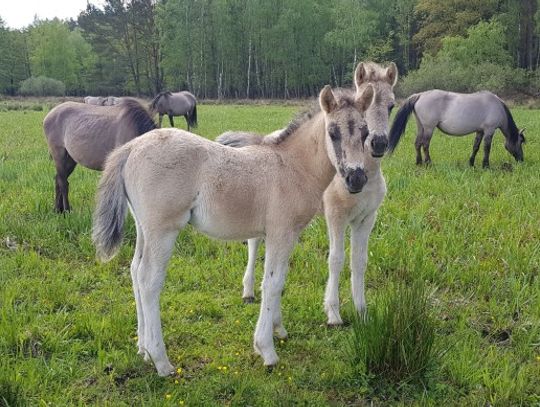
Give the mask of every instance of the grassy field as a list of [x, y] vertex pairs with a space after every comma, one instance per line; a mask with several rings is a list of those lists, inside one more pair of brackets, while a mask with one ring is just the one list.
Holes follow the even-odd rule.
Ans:
[[[503, 147], [503, 137], [499, 132], [494, 140], [489, 171], [467, 165], [474, 137], [452, 138], [435, 134], [432, 144], [432, 167], [415, 166], [412, 123], [394, 155], [384, 159], [383, 168], [389, 190], [370, 241], [367, 280], [368, 306], [374, 307], [383, 296], [399, 296], [398, 287], [420, 282], [425, 286], [436, 327], [436, 355], [422, 384], [387, 382], [385, 376], [368, 379], [350, 364], [351, 327], [327, 329], [322, 307], [328, 246], [324, 221], [316, 218], [306, 230], [291, 259], [283, 305], [284, 320], [290, 339], [276, 344], [281, 364], [269, 373], [252, 351], [252, 337], [260, 304], [242, 304], [241, 282], [248, 251], [243, 243], [213, 241], [189, 229], [179, 235], [161, 301], [165, 341], [170, 356], [179, 369], [176, 377], [161, 378], [136, 355], [136, 316], [129, 271], [135, 233], [130, 219], [123, 249], [112, 262], [97, 264], [90, 236], [92, 210], [99, 173], [78, 167], [70, 179], [72, 212], [64, 216], [53, 213], [53, 165], [49, 158], [41, 126], [45, 111], [0, 111], [0, 405], [269, 405], [456, 405], [497, 406], [540, 405], [540, 140], [540, 111], [514, 108], [517, 125], [528, 129], [524, 164], [517, 165]], [[262, 106], [200, 105], [198, 132], [212, 139], [224, 130], [239, 129], [268, 132], [284, 126], [299, 107]], [[347, 268], [342, 276], [342, 300], [348, 322], [353, 318]]]

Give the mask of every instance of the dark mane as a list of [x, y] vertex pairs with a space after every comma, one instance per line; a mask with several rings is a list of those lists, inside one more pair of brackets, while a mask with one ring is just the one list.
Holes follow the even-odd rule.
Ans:
[[157, 103], [161, 97], [167, 97], [172, 95], [173, 94], [169, 91], [163, 91], [159, 93], [158, 93], [150, 103], [150, 109], [154, 111], [156, 109]]
[[502, 100], [500, 100], [506, 115], [507, 120], [507, 124], [509, 131], [509, 140], [514, 144], [518, 142], [519, 136], [519, 130], [508, 107], [506, 105]]
[[158, 128], [147, 110], [136, 100], [132, 98], [123, 98], [123, 99], [120, 105], [123, 111], [122, 114], [122, 118], [134, 124], [134, 125], [137, 130], [137, 134], [141, 135], [149, 131]]
[[[296, 116], [277, 137], [266, 138], [265, 141], [272, 144], [279, 144], [285, 140], [299, 129], [302, 125], [310, 120], [321, 111], [319, 102], [316, 100], [305, 110], [297, 114]], [[332, 90], [340, 107], [354, 106], [356, 92], [351, 89], [338, 88]]]

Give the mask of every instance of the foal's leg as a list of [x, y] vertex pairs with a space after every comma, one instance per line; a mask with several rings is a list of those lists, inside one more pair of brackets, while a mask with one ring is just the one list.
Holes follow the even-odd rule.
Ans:
[[159, 113], [159, 120], [158, 127], [161, 128], [162, 126], [163, 115], [164, 115], [163, 113]]
[[173, 114], [172, 116], [172, 114], [168, 114], [169, 119], [171, 127], [174, 128]]
[[258, 248], [262, 240], [261, 238], [254, 238], [248, 240], [248, 261], [243, 279], [243, 294], [242, 296], [244, 303], [252, 303], [254, 300], [255, 268]]
[[144, 318], [138, 281], [138, 273], [143, 253], [144, 241], [143, 231], [130, 206], [130, 212], [132, 213], [136, 227], [136, 245], [130, 269], [131, 273], [134, 296], [136, 305], [137, 317], [137, 338], [138, 354], [144, 356], [145, 360], [149, 361], [149, 355], [145, 352], [144, 337], [145, 332], [144, 325]]
[[368, 241], [376, 219], [376, 210], [362, 220], [356, 220], [351, 223], [351, 257], [350, 261], [351, 273], [351, 285], [353, 301], [356, 309], [360, 313], [364, 312], [366, 307], [365, 297], [364, 278], [368, 257]]
[[54, 156], [56, 166], [55, 187], [56, 194], [55, 203], [55, 208], [57, 212], [62, 213], [66, 211], [70, 211], [70, 207], [68, 197], [69, 187], [68, 178], [74, 170], [76, 163], [69, 154], [66, 149], [62, 153]]
[[346, 218], [339, 213], [332, 212], [330, 207], [325, 201], [325, 213], [329, 238], [329, 254], [328, 259], [329, 275], [326, 287], [324, 301], [324, 309], [327, 316], [327, 324], [330, 326], [342, 325], [343, 323], [340, 314], [339, 289], [339, 277], [344, 264], [344, 256], [345, 249], [344, 244], [346, 224]]
[[475, 158], [480, 146], [483, 136], [483, 131], [476, 131], [476, 136], [474, 141], [472, 154], [469, 161], [470, 166], [474, 166]]
[[167, 376], [175, 370], [168, 358], [163, 339], [160, 315], [159, 300], [166, 273], [166, 267], [172, 252], [179, 229], [171, 229], [159, 228], [153, 225], [152, 229], [146, 230], [144, 234], [142, 256], [137, 272], [137, 284], [139, 291], [142, 314], [144, 322], [143, 326], [144, 330], [142, 345], [153, 362], [160, 376]]
[[275, 365], [278, 361], [278, 357], [275, 351], [272, 333], [274, 328], [278, 335], [284, 331], [282, 324], [280, 308], [280, 300], [287, 272], [289, 256], [293, 248], [297, 238], [297, 234], [291, 233], [287, 235], [266, 236], [265, 267], [262, 288], [262, 295], [260, 313], [254, 336], [254, 350], [264, 358], [264, 365], [269, 366]]
[[494, 133], [492, 132], [487, 134], [486, 134], [484, 138], [484, 153], [483, 162], [482, 164], [483, 168], [487, 168], [490, 166], [489, 161], [492, 140]]

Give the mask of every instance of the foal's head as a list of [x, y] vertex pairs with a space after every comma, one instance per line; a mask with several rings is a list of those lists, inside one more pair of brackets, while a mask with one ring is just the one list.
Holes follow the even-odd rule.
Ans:
[[364, 168], [364, 144], [368, 135], [368, 128], [364, 117], [364, 113], [372, 103], [375, 93], [373, 86], [367, 85], [363, 91], [356, 92], [341, 90], [334, 92], [328, 85], [320, 92], [319, 102], [325, 117], [326, 133], [326, 144], [329, 158], [339, 174], [343, 179], [349, 192], [354, 193], [360, 192], [367, 181], [367, 177]]
[[366, 146], [371, 149], [372, 156], [378, 158], [382, 157], [386, 151], [388, 144], [388, 139], [389, 117], [395, 103], [393, 88], [397, 82], [398, 76], [397, 66], [393, 62], [386, 68], [371, 62], [361, 62], [356, 68], [354, 76], [357, 92], [363, 92], [370, 83], [375, 89], [376, 95], [373, 102], [366, 113], [366, 120], [369, 131], [369, 135], [366, 141]]

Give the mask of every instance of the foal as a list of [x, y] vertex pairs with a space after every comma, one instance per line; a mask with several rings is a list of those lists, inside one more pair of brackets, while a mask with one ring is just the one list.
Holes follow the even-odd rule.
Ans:
[[101, 259], [111, 258], [120, 247], [126, 211], [128, 206], [135, 220], [137, 239], [131, 269], [138, 321], [138, 352], [152, 360], [160, 376], [168, 375], [174, 370], [168, 358], [162, 336], [159, 306], [159, 299], [165, 277], [165, 269], [172, 252], [178, 232], [188, 223], [200, 231], [215, 238], [237, 240], [261, 237], [266, 238], [266, 253], [261, 306], [254, 337], [254, 349], [270, 367], [279, 361], [274, 348], [272, 330], [283, 336], [287, 334], [282, 324], [280, 301], [287, 270], [289, 256], [300, 233], [316, 213], [325, 190], [337, 172], [344, 185], [352, 192], [361, 190], [366, 181], [363, 161], [361, 128], [365, 125], [363, 113], [373, 101], [374, 89], [371, 85], [356, 92], [335, 92], [327, 85], [319, 95], [320, 110], [304, 116], [303, 120], [292, 124], [270, 143], [236, 149], [230, 148], [178, 129], [155, 130], [120, 147], [109, 156], [100, 182], [97, 205], [94, 215], [93, 239]]
[[[392, 62], [388, 68], [384, 68], [374, 63], [361, 63], [356, 70], [355, 75], [358, 92], [362, 92], [367, 86], [374, 86], [377, 97], [366, 112], [367, 126], [361, 129], [364, 142], [364, 159], [367, 181], [361, 191], [355, 194], [345, 187], [342, 178], [336, 175], [324, 194], [323, 199], [324, 213], [328, 227], [330, 250], [328, 259], [329, 275], [324, 302], [328, 325], [342, 325], [339, 307], [339, 276], [344, 264], [344, 238], [347, 225], [351, 225], [351, 280], [353, 301], [357, 310], [361, 312], [365, 309], [364, 276], [367, 263], [367, 252], [368, 240], [376, 218], [377, 211], [386, 193], [386, 184], [380, 168], [380, 162], [386, 148], [389, 116], [395, 102], [393, 90], [398, 78], [397, 66]], [[254, 302], [255, 271], [255, 263], [258, 247], [262, 239], [248, 239], [248, 262], [243, 280], [243, 298], [245, 302]], [[237, 132], [226, 132], [215, 140], [231, 147], [259, 144], [275, 137], [276, 131], [264, 137], [251, 133]]]

